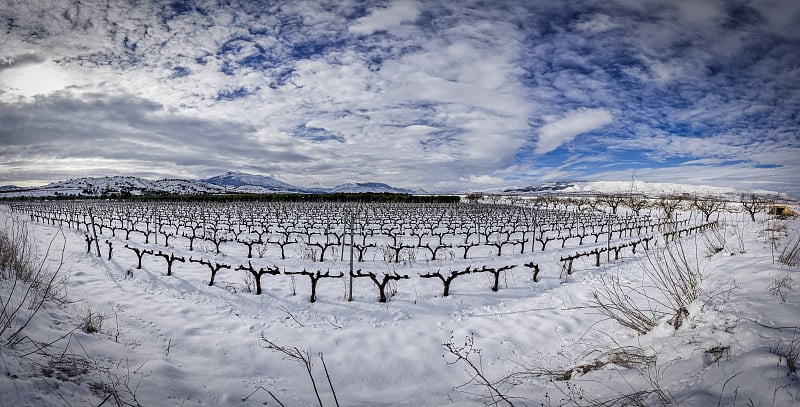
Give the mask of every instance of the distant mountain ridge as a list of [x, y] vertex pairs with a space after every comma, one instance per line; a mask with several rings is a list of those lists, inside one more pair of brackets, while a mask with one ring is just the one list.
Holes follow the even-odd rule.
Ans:
[[68, 196], [86, 197], [142, 195], [155, 194], [193, 195], [233, 193], [237, 194], [282, 193], [320, 194], [333, 193], [393, 193], [412, 194], [416, 191], [394, 187], [387, 184], [374, 182], [348, 183], [329, 188], [310, 188], [293, 185], [269, 176], [257, 175], [231, 171], [210, 178], [193, 180], [181, 179], [150, 180], [130, 176], [84, 177], [55, 182], [40, 187], [24, 188], [9, 186], [0, 188], [0, 197], [35, 197]]
[[705, 195], [726, 196], [735, 199], [743, 193], [756, 193], [760, 195], [781, 195], [773, 191], [759, 190], [752, 191], [729, 187], [667, 183], [635, 181], [559, 181], [534, 185], [501, 188], [482, 191], [486, 193], [511, 194], [543, 194], [554, 193], [580, 195], [587, 194], [633, 194], [649, 196], [654, 196], [666, 194], [675, 195]]
[[375, 193], [405, 193], [412, 194], [416, 192], [408, 189], [397, 188], [384, 183], [372, 182], [350, 183], [341, 184], [331, 188], [310, 188], [298, 186], [286, 183], [270, 176], [256, 175], [238, 172], [227, 172], [225, 174], [201, 180], [207, 183], [220, 186], [240, 188], [255, 187], [271, 191], [278, 192], [313, 193], [364, 193], [368, 192]]
[[355, 193], [370, 192], [403, 193], [412, 194], [416, 192], [408, 189], [396, 188], [384, 183], [370, 182], [365, 182], [361, 183], [347, 183], [339, 185], [327, 190], [332, 193]]
[[[385, 183], [371, 182], [344, 183], [331, 188], [315, 187], [304, 187], [290, 184], [269, 176], [230, 171], [223, 174], [203, 179], [173, 179], [151, 180], [129, 176], [87, 177], [55, 182], [39, 187], [20, 188], [12, 185], [0, 187], [0, 197], [10, 198], [19, 197], [41, 197], [64, 196], [87, 197], [171, 194], [176, 195], [296, 193], [305, 194], [354, 193], [428, 194], [423, 190], [414, 190], [394, 187]], [[737, 188], [637, 181], [558, 181], [531, 185], [526, 185], [471, 191], [462, 191], [455, 194], [466, 195], [473, 191], [486, 194], [515, 195], [564, 194], [571, 195], [626, 194], [630, 193], [654, 197], [665, 194], [718, 195], [736, 199], [743, 193], [755, 193], [766, 196], [784, 194], [771, 191], [745, 191]]]
[[235, 188], [244, 187], [258, 187], [268, 191], [281, 192], [312, 193], [318, 192], [317, 190], [308, 188], [301, 187], [286, 183], [270, 176], [256, 175], [238, 172], [229, 171], [224, 174], [201, 180], [207, 183], [224, 187], [231, 187]]

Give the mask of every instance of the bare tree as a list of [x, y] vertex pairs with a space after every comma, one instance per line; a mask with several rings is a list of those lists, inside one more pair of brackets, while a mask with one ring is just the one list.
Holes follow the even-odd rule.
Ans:
[[750, 216], [752, 221], [755, 221], [755, 214], [761, 212], [762, 212], [768, 208], [769, 203], [767, 200], [763, 199], [754, 193], [748, 194], [741, 194], [740, 201], [744, 209]]
[[708, 222], [712, 214], [724, 208], [726, 203], [723, 200], [716, 197], [711, 196], [707, 196], [701, 197], [695, 196], [693, 202], [693, 206], [702, 212], [705, 216], [705, 221]]
[[648, 201], [644, 197], [632, 194], [627, 196], [625, 200], [625, 205], [629, 207], [638, 217], [642, 209], [645, 209], [648, 205]]
[[612, 209], [612, 214], [616, 214], [619, 206], [625, 202], [625, 196], [617, 194], [607, 194], [601, 196], [598, 200], [603, 203], [607, 205]]
[[668, 219], [672, 219], [675, 213], [681, 205], [683, 199], [681, 196], [673, 195], [663, 195], [660, 196], [656, 205], [663, 211], [666, 218]]

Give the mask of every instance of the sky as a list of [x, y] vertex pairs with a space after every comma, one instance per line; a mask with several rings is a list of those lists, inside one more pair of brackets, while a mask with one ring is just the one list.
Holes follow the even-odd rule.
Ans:
[[800, 192], [800, 2], [775, 0], [739, 1], [675, 1], [619, 0], [597, 1], [305, 1], [7, 0], [0, 2], [0, 185], [32, 186], [76, 177], [122, 175], [149, 178], [206, 178], [231, 170], [266, 175], [300, 186], [331, 186], [348, 182], [376, 182], [440, 192], [483, 189], [567, 180], [648, 181]]

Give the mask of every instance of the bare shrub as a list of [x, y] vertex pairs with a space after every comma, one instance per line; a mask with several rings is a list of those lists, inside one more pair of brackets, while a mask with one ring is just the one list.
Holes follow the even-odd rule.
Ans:
[[726, 204], [723, 200], [717, 197], [707, 195], [702, 197], [696, 195], [692, 203], [693, 207], [699, 210], [704, 214], [706, 222], [709, 222], [712, 214], [719, 211], [724, 209]]
[[649, 354], [643, 348], [632, 346], [621, 346], [604, 351], [594, 350], [588, 354], [599, 353], [599, 356], [590, 362], [581, 364], [564, 369], [557, 370], [553, 369], [526, 369], [511, 374], [508, 378], [520, 379], [545, 377], [555, 381], [567, 381], [579, 376], [584, 375], [592, 371], [599, 370], [610, 364], [629, 369], [635, 369], [643, 371], [655, 365], [657, 356]]
[[750, 195], [744, 194], [741, 195], [740, 201], [744, 210], [750, 215], [752, 221], [755, 222], [755, 214], [763, 211], [767, 209], [769, 205], [769, 201], [765, 199], [760, 197], [754, 193], [748, 194]]
[[105, 315], [95, 310], [89, 305], [86, 309], [84, 314], [81, 318], [81, 325], [80, 327], [83, 332], [90, 334], [100, 332], [102, 328], [103, 323], [105, 319]]
[[639, 305], [647, 299], [647, 294], [645, 288], [641, 286], [634, 286], [623, 281], [616, 271], [601, 277], [599, 288], [593, 290], [590, 307], [608, 318], [616, 321], [622, 325], [635, 331], [639, 334], [645, 334], [654, 328], [658, 318], [664, 314], [651, 309]]
[[786, 246], [781, 253], [778, 258], [779, 261], [784, 264], [790, 266], [800, 266], [800, 229], [793, 234]]
[[267, 250], [268, 246], [265, 244], [260, 244], [256, 245], [256, 251], [257, 253], [259, 258], [263, 258], [267, 252]]
[[448, 354], [455, 359], [446, 361], [450, 365], [463, 364], [470, 378], [467, 382], [458, 387], [459, 390], [470, 385], [474, 385], [483, 388], [487, 391], [486, 395], [480, 395], [486, 405], [506, 405], [512, 407], [514, 398], [507, 393], [514, 387], [515, 382], [507, 377], [499, 380], [491, 380], [484, 372], [481, 354], [481, 350], [474, 346], [474, 338], [471, 336], [465, 338], [464, 345], [455, 344], [452, 339], [443, 345]]
[[688, 305], [697, 299], [700, 291], [701, 275], [698, 263], [692, 261], [680, 240], [668, 244], [661, 250], [653, 253], [647, 252], [643, 265], [644, 275], [649, 282], [635, 285], [623, 281], [617, 272], [602, 277], [600, 287], [593, 291], [590, 307], [601, 314], [641, 334], [651, 331], [662, 317], [670, 316], [669, 322], [676, 330], [680, 327], [688, 313]]
[[739, 253], [742, 254], [746, 253], [745, 242], [745, 226], [743, 222], [738, 222], [733, 225], [732, 230], [733, 235], [736, 239]]
[[719, 345], [705, 350], [703, 357], [705, 365], [710, 365], [718, 362], [724, 357], [730, 360], [730, 346]]
[[[61, 276], [60, 271], [63, 263], [66, 240], [61, 230], [52, 237], [43, 256], [37, 259], [35, 246], [29, 231], [27, 222], [8, 216], [6, 219], [5, 230], [0, 230], [0, 338], [8, 345], [13, 345], [20, 339], [24, 330], [47, 301], [56, 301], [63, 298], [65, 276]], [[45, 262], [53, 250], [57, 239], [63, 241], [58, 266], [53, 270], [45, 267]]]
[[[658, 405], [677, 405], [677, 401], [663, 385], [666, 368], [658, 366], [657, 355], [635, 346], [623, 346], [603, 351], [596, 350], [589, 353], [600, 353], [597, 357], [589, 362], [562, 369], [535, 368], [516, 362], [516, 368], [510, 373], [496, 379], [489, 376], [485, 371], [480, 349], [476, 348], [472, 337], [466, 337], [463, 345], [454, 343], [452, 339], [444, 344], [446, 361], [450, 365], [462, 365], [469, 379], [455, 389], [469, 395], [477, 396], [484, 405], [491, 406], [507, 405], [512, 406], [516, 404], [529, 405], [529, 400], [522, 397], [511, 395], [515, 387], [535, 379], [545, 379], [560, 392], [563, 397], [558, 405], [585, 406], [653, 406], [654, 396], [658, 398]], [[573, 382], [575, 378], [606, 367], [608, 365], [613, 365], [627, 369], [634, 369], [644, 380], [646, 384], [643, 389], [617, 395], [607, 399], [596, 398]], [[549, 395], [545, 394], [545, 405], [551, 405]], [[482, 389], [477, 392], [474, 388]]]
[[653, 281], [657, 290], [666, 296], [668, 301], [667, 308], [674, 312], [685, 308], [698, 297], [700, 290], [701, 277], [700, 266], [696, 259], [694, 263], [679, 239], [671, 244], [667, 244], [663, 250], [654, 253], [646, 252], [645, 272]]
[[790, 342], [786, 343], [781, 342], [770, 349], [772, 353], [780, 357], [785, 362], [790, 374], [797, 376], [797, 371], [798, 363], [800, 363], [800, 337], [796, 336], [796, 331], [795, 335]]
[[706, 248], [709, 252], [709, 256], [719, 253], [727, 249], [727, 240], [725, 235], [721, 228], [717, 227], [711, 227], [707, 233], [703, 234], [704, 241]]
[[773, 295], [779, 296], [782, 302], [786, 302], [784, 290], [792, 290], [794, 281], [792, 277], [787, 275], [783, 277], [777, 278], [771, 282], [767, 288], [769, 292]]

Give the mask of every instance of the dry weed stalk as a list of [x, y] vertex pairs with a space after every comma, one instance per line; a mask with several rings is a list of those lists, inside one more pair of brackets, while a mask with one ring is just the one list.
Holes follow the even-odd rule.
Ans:
[[662, 250], [654, 253], [647, 252], [643, 262], [644, 276], [648, 281], [636, 286], [632, 284], [624, 282], [617, 270], [601, 278], [600, 287], [594, 290], [590, 307], [602, 315], [634, 330], [640, 335], [651, 331], [662, 317], [671, 316], [669, 323], [677, 330], [688, 313], [689, 304], [696, 300], [700, 291], [701, 276], [699, 260], [693, 262], [679, 239], [666, 244]]
[[[317, 400], [320, 407], [324, 406], [322, 400], [312, 369], [311, 353], [298, 347], [292, 347], [279, 345], [267, 338], [262, 333], [262, 340], [267, 344], [265, 348], [279, 353], [289, 360], [299, 364], [305, 369], [308, 376], [311, 381], [312, 387]], [[326, 378], [331, 391], [336, 406], [339, 407], [339, 403], [332, 382], [329, 372], [322, 353], [319, 353], [319, 357], [322, 363]], [[273, 398], [276, 397], [272, 393], [268, 391]]]

